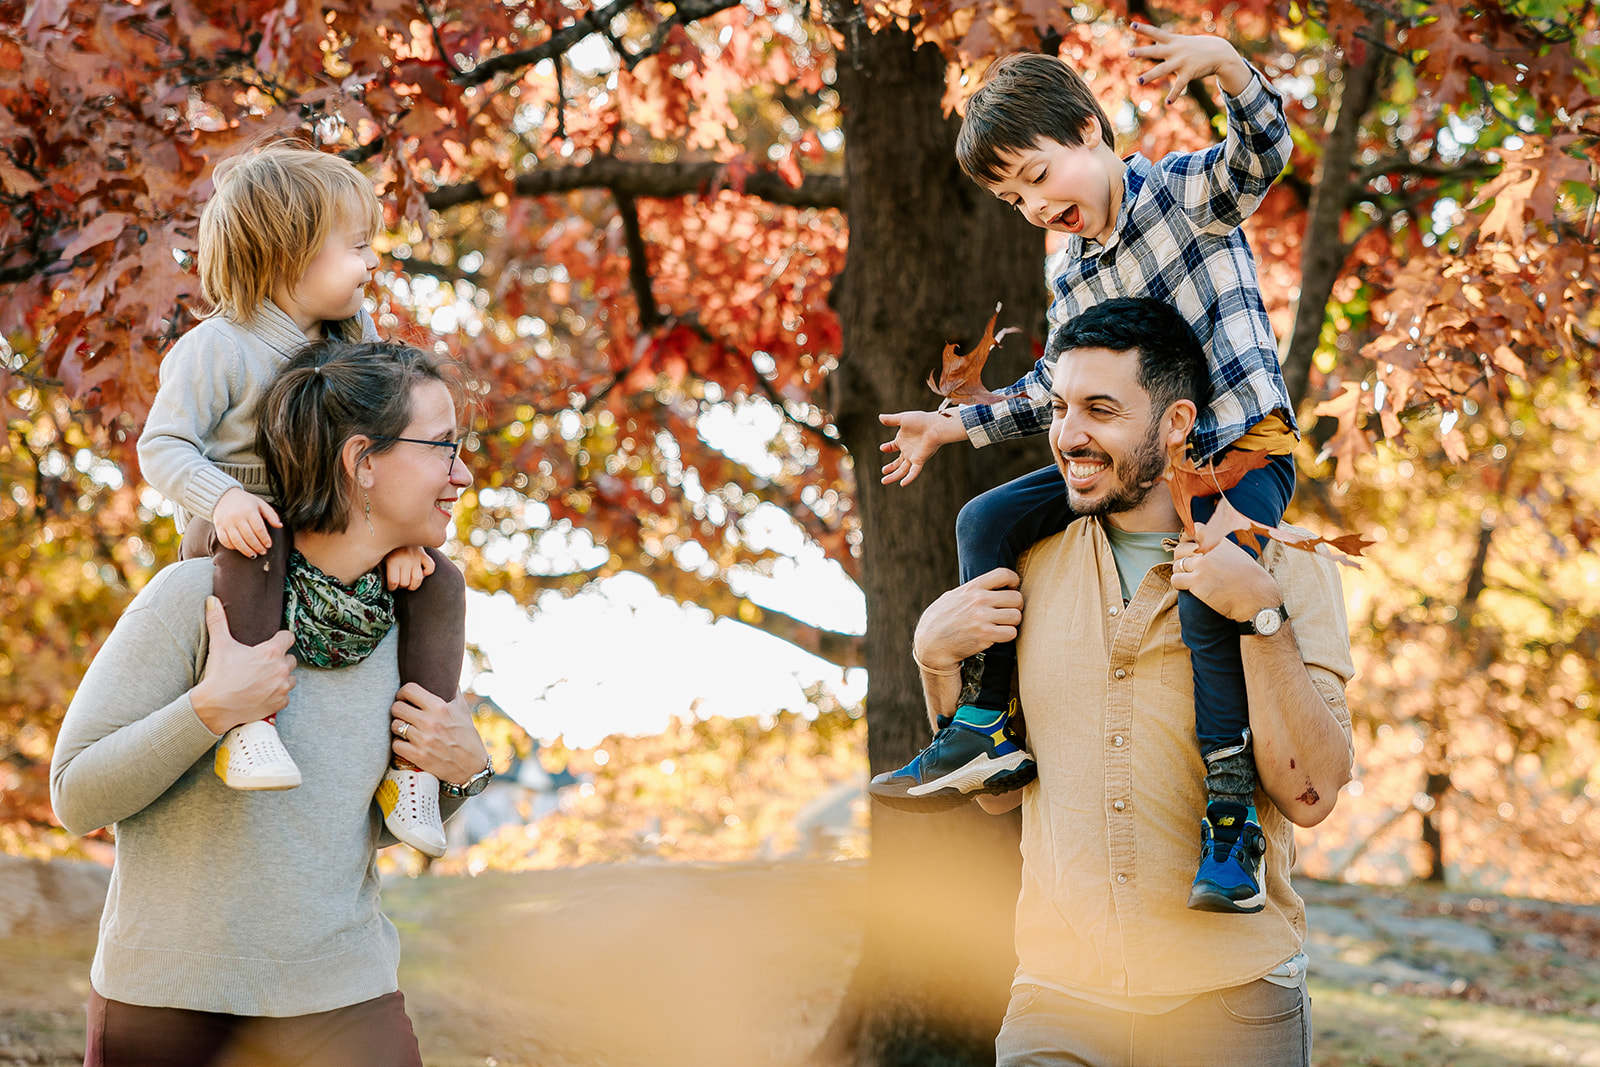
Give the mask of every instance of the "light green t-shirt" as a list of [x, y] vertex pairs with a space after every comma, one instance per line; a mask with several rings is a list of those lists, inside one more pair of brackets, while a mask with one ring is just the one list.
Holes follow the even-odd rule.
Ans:
[[1114, 557], [1124, 602], [1129, 601], [1142, 582], [1148, 570], [1157, 565], [1172, 562], [1173, 554], [1164, 543], [1177, 540], [1182, 536], [1181, 532], [1123, 532], [1107, 521], [1104, 527]]

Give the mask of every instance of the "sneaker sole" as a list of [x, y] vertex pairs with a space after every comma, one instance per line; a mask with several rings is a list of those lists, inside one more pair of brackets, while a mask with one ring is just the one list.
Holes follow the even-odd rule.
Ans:
[[[896, 810], [925, 813], [949, 810], [961, 806], [975, 796], [1006, 793], [1029, 783], [1037, 777], [1036, 764], [1026, 752], [1019, 751], [997, 760], [984, 757], [938, 780], [913, 789], [931, 790], [919, 793], [893, 786], [881, 791], [879, 786], [869, 785], [869, 794], [877, 801]], [[972, 783], [965, 791], [951, 783]]]
[[985, 755], [935, 780], [908, 788], [907, 794], [914, 797], [924, 797], [950, 790], [965, 795], [995, 792], [1000, 788], [990, 783], [1021, 770], [1025, 763], [1031, 770], [1035, 763], [1026, 752], [1018, 751], [996, 760]]
[[1224, 914], [1253, 914], [1264, 910], [1265, 894], [1259, 891], [1251, 897], [1238, 901], [1232, 900], [1219, 890], [1195, 887], [1191, 892], [1187, 905], [1188, 909], [1205, 912]]
[[293, 775], [279, 775], [244, 778], [233, 778], [223, 777], [224, 784], [230, 788], [239, 791], [285, 791], [299, 787], [302, 783], [302, 777], [298, 773]]

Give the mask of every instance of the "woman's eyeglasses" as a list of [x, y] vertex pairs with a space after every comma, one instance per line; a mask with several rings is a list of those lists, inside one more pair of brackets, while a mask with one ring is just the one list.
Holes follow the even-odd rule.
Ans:
[[454, 439], [432, 440], [393, 436], [379, 435], [370, 435], [372, 440], [411, 443], [423, 445], [447, 451], [447, 469], [452, 469], [470, 435], [464, 434]]

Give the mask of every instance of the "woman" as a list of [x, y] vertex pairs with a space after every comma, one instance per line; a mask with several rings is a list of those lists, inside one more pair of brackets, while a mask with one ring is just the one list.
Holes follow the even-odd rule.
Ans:
[[[443, 544], [454, 503], [471, 478], [459, 457], [456, 399], [440, 365], [423, 352], [390, 343], [313, 344], [294, 357], [264, 397], [258, 419], [258, 448], [296, 537], [286, 581], [292, 628], [253, 648], [234, 642], [212, 590], [210, 559], [183, 561], [160, 571], [126, 611], [89, 669], [64, 719], [52, 765], [52, 801], [62, 825], [79, 834], [115, 823], [117, 855], [91, 976], [87, 1065], [315, 1064], [319, 1067], [415, 1067], [421, 1059], [397, 984], [398, 934], [379, 909], [376, 850], [391, 843], [372, 798], [394, 753], [440, 779], [446, 816], [487, 779], [488, 758], [462, 698], [446, 703], [415, 684], [399, 687], [392, 602], [373, 570], [393, 548]], [[229, 790], [210, 768], [217, 740], [232, 727], [271, 716], [304, 775], [299, 789], [270, 793]]]

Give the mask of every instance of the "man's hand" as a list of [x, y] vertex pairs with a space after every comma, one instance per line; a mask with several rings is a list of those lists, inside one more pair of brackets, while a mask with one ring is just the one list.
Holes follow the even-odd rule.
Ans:
[[[447, 702], [415, 683], [407, 683], [399, 691], [391, 710], [391, 729], [395, 736], [392, 747], [394, 754], [445, 782], [460, 785], [483, 769], [488, 758], [485, 746], [475, 727], [464, 697], [459, 696]], [[401, 723], [407, 724], [403, 727], [405, 739], [400, 739]]]
[[401, 588], [416, 590], [425, 578], [435, 570], [435, 562], [422, 547], [412, 546], [394, 549], [384, 559], [385, 576], [387, 588], [392, 592]]
[[909, 485], [941, 445], [967, 440], [967, 434], [959, 416], [954, 412], [909, 411], [878, 416], [882, 424], [897, 428], [896, 437], [880, 446], [880, 452], [900, 453], [883, 467], [882, 484]]
[[282, 524], [275, 510], [264, 501], [240, 487], [234, 486], [224, 492], [214, 508], [212, 522], [219, 544], [252, 559], [267, 552], [271, 545], [267, 527], [281, 528]]
[[953, 669], [964, 659], [997, 643], [1015, 640], [1022, 618], [1023, 598], [1018, 588], [1020, 579], [1015, 572], [1004, 568], [996, 568], [942, 595], [923, 612], [915, 632], [914, 645], [917, 658], [923, 666], [935, 671]]
[[1247, 621], [1262, 609], [1277, 606], [1284, 601], [1275, 580], [1260, 564], [1235, 543], [1225, 538], [1204, 553], [1191, 541], [1180, 542], [1175, 548], [1171, 585], [1176, 589], [1189, 591], [1218, 613], [1237, 622]]
[[206, 727], [214, 734], [223, 734], [233, 727], [265, 718], [286, 708], [290, 692], [294, 687], [295, 658], [290, 654], [294, 636], [284, 629], [258, 646], [246, 646], [233, 639], [222, 603], [213, 596], [207, 598], [205, 619], [210, 641], [202, 680], [190, 691], [191, 706]]
[[1220, 87], [1230, 96], [1237, 96], [1248, 88], [1253, 75], [1251, 69], [1227, 40], [1218, 36], [1175, 34], [1153, 26], [1136, 22], [1131, 25], [1132, 32], [1149, 37], [1155, 43], [1133, 48], [1128, 54], [1132, 57], [1154, 60], [1158, 63], [1138, 79], [1141, 85], [1168, 77], [1172, 82], [1165, 102], [1169, 106], [1175, 102], [1190, 82], [1215, 74]]

